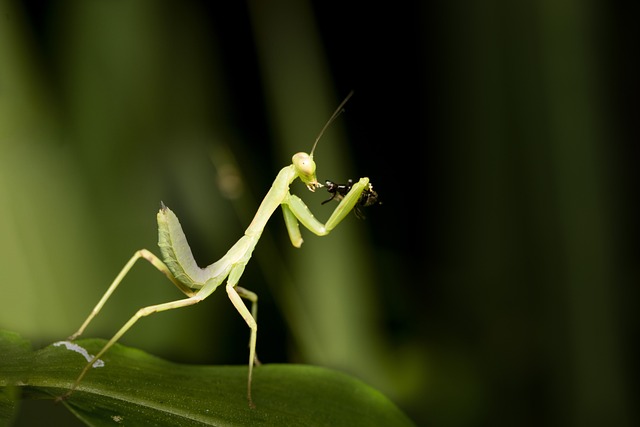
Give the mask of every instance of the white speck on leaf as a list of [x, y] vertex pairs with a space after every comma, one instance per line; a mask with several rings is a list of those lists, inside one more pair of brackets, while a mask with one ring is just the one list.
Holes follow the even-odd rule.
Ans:
[[[76, 352], [80, 354], [89, 362], [93, 359], [94, 356], [89, 354], [86, 349], [74, 343], [67, 341], [60, 341], [53, 344], [53, 346], [65, 346], [69, 350]], [[104, 360], [99, 359], [94, 362], [92, 366], [95, 368], [104, 367]]]

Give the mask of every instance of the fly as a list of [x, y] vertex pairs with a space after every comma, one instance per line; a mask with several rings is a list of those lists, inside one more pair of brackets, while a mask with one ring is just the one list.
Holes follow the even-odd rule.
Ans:
[[[356, 216], [360, 219], [364, 219], [365, 215], [361, 211], [360, 207], [367, 207], [376, 204], [381, 204], [378, 194], [373, 188], [372, 184], [370, 182], [367, 187], [362, 192], [356, 204], [354, 211]], [[340, 184], [327, 180], [326, 179], [324, 187], [331, 194], [330, 198], [321, 203], [324, 204], [329, 202], [334, 199], [339, 202], [348, 194], [354, 184], [352, 179], [349, 179], [346, 184]]]

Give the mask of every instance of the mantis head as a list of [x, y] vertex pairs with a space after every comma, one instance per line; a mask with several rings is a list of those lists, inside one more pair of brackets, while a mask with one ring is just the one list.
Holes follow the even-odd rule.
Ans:
[[315, 171], [316, 169], [316, 165], [313, 159], [312, 155], [302, 152], [298, 152], [291, 158], [297, 175], [310, 191], [314, 192], [316, 188], [323, 187], [317, 180]]

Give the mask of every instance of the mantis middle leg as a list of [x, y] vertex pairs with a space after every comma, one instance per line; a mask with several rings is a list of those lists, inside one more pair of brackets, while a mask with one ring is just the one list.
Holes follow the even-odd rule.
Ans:
[[[227, 293], [233, 305], [243, 318], [251, 330], [249, 346], [250, 351], [249, 360], [249, 370], [247, 388], [247, 396], [250, 407], [255, 408], [251, 395], [252, 375], [253, 367], [257, 360], [256, 355], [257, 327], [256, 316], [257, 318], [257, 300], [258, 298], [256, 294], [243, 288], [236, 286], [238, 281], [244, 270], [245, 264], [238, 264], [233, 267], [228, 277], [226, 288]], [[252, 310], [250, 312], [242, 300], [242, 298], [246, 298], [252, 302]]]

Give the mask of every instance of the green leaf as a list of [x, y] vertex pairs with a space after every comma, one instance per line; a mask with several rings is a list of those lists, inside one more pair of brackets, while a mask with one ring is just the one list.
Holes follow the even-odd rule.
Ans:
[[30, 343], [15, 333], [0, 330], [0, 384], [3, 388], [0, 388], [0, 426], [6, 426], [10, 425], [16, 416], [19, 405], [20, 391], [18, 387], [13, 384], [18, 384], [20, 376], [19, 373], [24, 371], [19, 365], [30, 359], [31, 348]]
[[[134, 425], [155, 426], [250, 425], [405, 426], [414, 425], [395, 405], [379, 392], [355, 378], [329, 369], [303, 365], [265, 365], [255, 368], [252, 392], [256, 409], [249, 408], [246, 396], [247, 367], [181, 365], [169, 362], [135, 349], [115, 344], [102, 358], [105, 366], [92, 368], [74, 393], [61, 403], [86, 423], [93, 426]], [[0, 348], [4, 358], [0, 365], [0, 385], [4, 390], [14, 390], [13, 384], [22, 390], [22, 398], [49, 398], [53, 400], [67, 391], [86, 362], [85, 356], [78, 351], [85, 349], [90, 354], [96, 354], [104, 344], [105, 340], [89, 339], [73, 342], [79, 347], [70, 349], [63, 345], [51, 345], [34, 353], [14, 333], [0, 333]]]

